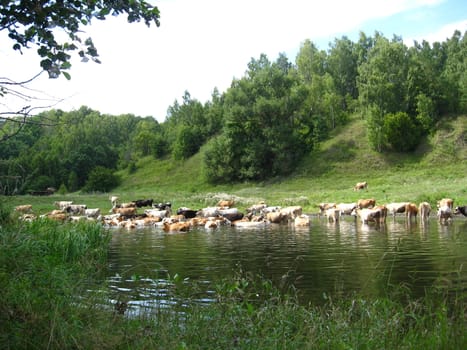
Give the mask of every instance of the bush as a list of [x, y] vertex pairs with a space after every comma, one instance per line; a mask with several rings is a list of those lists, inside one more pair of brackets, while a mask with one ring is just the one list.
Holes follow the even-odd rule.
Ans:
[[120, 178], [114, 174], [113, 170], [100, 166], [96, 166], [90, 173], [85, 185], [82, 190], [85, 192], [91, 192], [95, 191], [108, 192], [120, 184]]
[[63, 195], [64, 194], [68, 193], [68, 190], [65, 184], [62, 183], [59, 188], [57, 192], [58, 193]]
[[383, 132], [386, 143], [389, 146], [394, 150], [400, 152], [404, 152], [413, 151], [418, 145], [420, 141], [421, 135], [418, 127], [408, 114], [403, 112], [399, 112], [394, 114], [387, 114], [384, 119]]

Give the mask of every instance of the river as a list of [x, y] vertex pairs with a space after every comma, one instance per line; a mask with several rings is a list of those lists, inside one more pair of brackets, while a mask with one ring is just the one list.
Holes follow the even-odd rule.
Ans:
[[200, 293], [194, 297], [197, 302], [208, 303], [213, 300], [213, 282], [242, 271], [262, 276], [272, 281], [276, 285], [294, 285], [302, 302], [322, 303], [324, 294], [336, 296], [356, 292], [371, 296], [382, 296], [389, 286], [403, 286], [414, 297], [423, 296], [428, 288], [443, 288], [454, 293], [467, 293], [467, 219], [458, 217], [449, 225], [441, 224], [433, 218], [424, 226], [420, 222], [407, 225], [404, 217], [388, 218], [387, 223], [380, 227], [364, 225], [348, 217], [336, 224], [312, 216], [310, 227], [298, 229], [291, 225], [269, 225], [259, 228], [242, 229], [231, 227], [222, 227], [214, 230], [194, 229], [186, 233], [167, 233], [158, 228], [149, 228], [133, 230], [112, 230], [112, 239], [109, 254], [109, 266], [105, 277], [114, 301], [125, 300], [135, 313], [142, 308], [169, 306], [176, 301], [172, 295], [174, 279], [186, 284], [196, 282]]

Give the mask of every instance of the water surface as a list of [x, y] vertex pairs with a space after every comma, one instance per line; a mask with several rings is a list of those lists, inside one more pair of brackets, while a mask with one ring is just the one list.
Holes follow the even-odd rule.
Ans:
[[428, 288], [444, 288], [456, 293], [467, 293], [467, 220], [458, 217], [450, 225], [441, 225], [434, 218], [424, 225], [419, 222], [408, 226], [404, 218], [388, 219], [387, 224], [380, 227], [365, 225], [348, 218], [336, 224], [312, 216], [311, 227], [297, 229], [291, 225], [270, 225], [253, 229], [244, 229], [225, 227], [213, 230], [194, 229], [187, 233], [166, 233], [159, 228], [149, 228], [133, 230], [112, 230], [112, 240], [109, 255], [110, 264], [106, 276], [115, 300], [126, 300], [133, 308], [170, 305], [177, 302], [173, 297], [173, 279], [184, 280], [186, 284], [196, 281], [201, 288], [196, 298], [201, 302], [210, 302], [213, 297], [212, 283], [242, 271], [260, 275], [273, 281], [276, 286], [293, 284], [298, 291], [302, 302], [322, 302], [325, 294], [340, 295], [357, 291], [365, 295], [383, 296], [389, 285], [404, 286], [414, 297], [423, 296]]

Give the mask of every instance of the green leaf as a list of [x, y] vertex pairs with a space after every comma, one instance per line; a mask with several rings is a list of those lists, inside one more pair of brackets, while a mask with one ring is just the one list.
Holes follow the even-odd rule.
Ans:
[[63, 72], [60, 72], [64, 75], [67, 80], [70, 80], [71, 79], [71, 75], [69, 73], [61, 71]]

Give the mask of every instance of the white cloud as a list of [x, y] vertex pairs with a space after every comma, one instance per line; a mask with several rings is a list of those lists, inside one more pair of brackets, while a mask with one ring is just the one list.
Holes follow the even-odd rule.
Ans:
[[404, 43], [408, 46], [413, 46], [414, 41], [421, 42], [424, 40], [430, 43], [439, 42], [443, 42], [452, 37], [455, 30], [459, 30], [463, 34], [467, 29], [467, 20], [451, 23], [440, 27], [436, 30], [430, 33], [409, 38], [404, 38]]
[[[104, 21], [95, 21], [91, 27], [84, 28], [86, 35], [91, 36], [99, 52], [102, 64], [82, 63], [74, 59], [71, 73], [71, 82], [64, 79], [50, 80], [44, 75], [36, 82], [35, 87], [65, 100], [56, 107], [68, 110], [86, 105], [103, 113], [117, 114], [130, 113], [143, 116], [151, 115], [163, 122], [166, 110], [176, 99], [180, 100], [185, 90], [189, 91], [192, 97], [204, 102], [210, 99], [212, 91], [217, 86], [221, 92], [229, 86], [233, 78], [243, 75], [251, 58], [257, 58], [264, 52], [273, 61], [280, 52], [285, 52], [291, 61], [295, 60], [294, 56], [304, 39], [331, 41], [346, 32], [358, 30], [367, 20], [385, 18], [405, 11], [437, 5], [441, 0], [366, 0], [344, 1], [333, 0], [321, 1], [238, 0], [234, 1], [204, 0], [164, 0], [155, 2], [161, 12], [161, 26], [148, 28], [143, 23], [127, 24], [125, 18], [110, 18]], [[11, 45], [5, 38], [0, 38], [0, 67], [5, 68], [0, 74], [22, 80], [38, 71], [39, 57], [31, 50], [22, 56], [10, 49]]]

